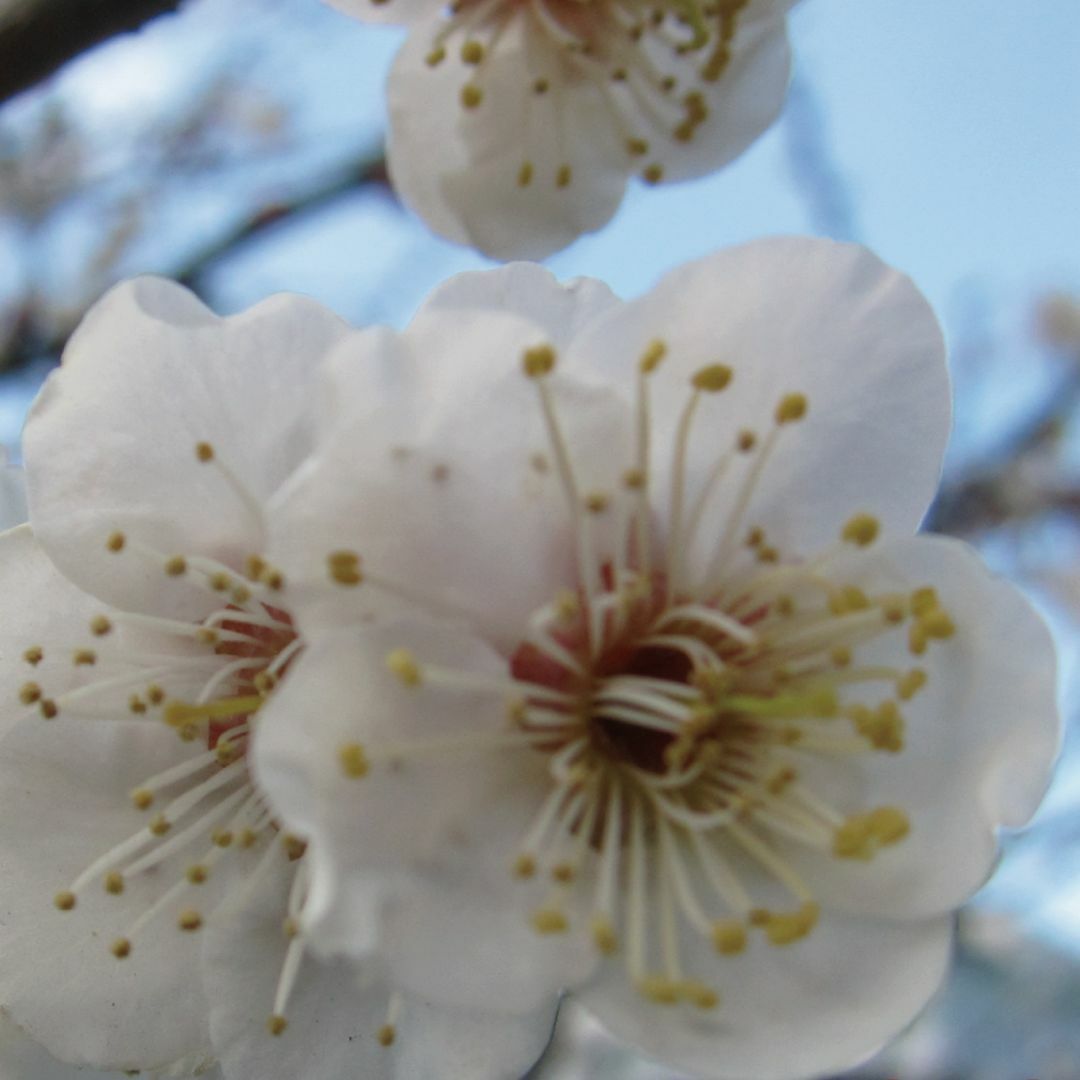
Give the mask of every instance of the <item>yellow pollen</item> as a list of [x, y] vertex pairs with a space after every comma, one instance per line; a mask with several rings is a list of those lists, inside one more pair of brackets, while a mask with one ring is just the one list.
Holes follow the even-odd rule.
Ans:
[[24, 661], [32, 666], [35, 666], [40, 663], [44, 656], [43, 649], [39, 646], [32, 646], [26, 650], [23, 654]]
[[128, 957], [132, 950], [131, 942], [125, 938], [119, 938], [113, 942], [110, 952], [118, 959], [124, 959]]
[[382, 1047], [389, 1047], [394, 1043], [396, 1036], [396, 1031], [394, 1025], [388, 1023], [380, 1026], [377, 1036], [379, 1042]]
[[217, 572], [210, 576], [208, 582], [212, 590], [219, 592], [225, 592], [230, 588], [231, 582], [229, 575], [223, 572]]
[[553, 909], [538, 909], [533, 915], [531, 920], [534, 927], [541, 934], [564, 933], [568, 928], [568, 922], [565, 915], [560, 911]]
[[897, 693], [901, 700], [908, 701], [926, 684], [928, 677], [925, 671], [919, 668], [913, 668], [897, 680]]
[[245, 828], [239, 833], [238, 844], [243, 849], [248, 849], [254, 846], [258, 839], [256, 832], [249, 828]]
[[663, 340], [653, 339], [646, 347], [639, 361], [639, 371], [643, 374], [649, 374], [655, 371], [667, 354], [667, 345]]
[[517, 183], [519, 187], [528, 187], [532, 181], [534, 173], [534, 167], [532, 163], [528, 161], [524, 161], [521, 165], [517, 177]]
[[31, 682], [27, 682], [20, 688], [19, 695], [20, 702], [25, 705], [31, 705], [37, 702], [41, 699], [43, 691], [37, 683]]
[[576, 879], [576, 872], [574, 867], [567, 863], [560, 863], [552, 867], [551, 872], [552, 878], [556, 881], [565, 884], [570, 884]]
[[614, 954], [618, 949], [618, 937], [610, 919], [606, 915], [598, 914], [593, 916], [590, 925], [590, 930], [593, 941], [598, 951], [605, 955]]
[[103, 883], [105, 891], [112, 895], [119, 895], [123, 893], [125, 884], [123, 876], [118, 872], [114, 871], [105, 875]]
[[869, 825], [872, 833], [880, 844], [887, 845], [894, 844], [907, 836], [910, 830], [910, 822], [906, 814], [898, 808], [890, 806], [883, 806], [875, 809], [868, 815]]
[[443, 46], [439, 46], [427, 54], [425, 58], [425, 63], [430, 67], [436, 67], [445, 59], [446, 51]]
[[213, 447], [209, 442], [201, 441], [196, 444], [195, 448], [195, 452], [197, 460], [202, 463], [207, 463], [213, 460], [215, 455]]
[[807, 902], [795, 913], [769, 913], [761, 926], [770, 942], [775, 945], [784, 945], [792, 943], [806, 936], [816, 925], [819, 915], [819, 908], [816, 903]]
[[657, 1004], [669, 1005], [676, 1004], [680, 998], [679, 986], [676, 982], [662, 975], [648, 975], [637, 981], [637, 989], [643, 996]]
[[911, 609], [914, 616], [918, 618], [934, 610], [939, 607], [939, 601], [935, 590], [931, 587], [923, 587], [913, 591], [911, 595]]
[[278, 682], [277, 676], [267, 670], [256, 674], [253, 680], [253, 685], [260, 694], [264, 696], [268, 694]]
[[156, 705], [160, 705], [165, 699], [165, 693], [163, 689], [156, 684], [149, 684], [146, 689], [146, 695], [151, 704]]
[[76, 898], [75, 894], [66, 890], [57, 893], [54, 898], [54, 904], [57, 909], [65, 912], [70, 911], [76, 907]]
[[216, 829], [212, 834], [212, 842], [217, 846], [223, 848], [228, 848], [233, 842], [233, 835], [231, 831], [224, 829]]
[[358, 779], [368, 775], [370, 764], [363, 748], [359, 743], [349, 743], [340, 747], [338, 754], [339, 762], [343, 772], [349, 778]]
[[652, 163], [645, 168], [641, 174], [644, 181], [650, 184], [659, 184], [663, 178], [664, 173], [662, 165], [658, 163]]
[[568, 164], [564, 164], [558, 167], [556, 174], [556, 186], [561, 189], [569, 186], [572, 180], [572, 167]]
[[345, 550], [331, 552], [327, 557], [328, 572], [331, 579], [340, 585], [351, 586], [359, 585], [362, 581], [363, 577], [360, 567], [360, 560], [357, 553]]
[[186, 932], [193, 932], [198, 930], [203, 926], [203, 921], [199, 912], [194, 909], [186, 909], [179, 915], [177, 923], [179, 929]]
[[169, 558], [164, 564], [164, 571], [169, 576], [180, 576], [186, 573], [187, 569], [187, 563], [183, 556], [176, 555]]
[[462, 46], [460, 55], [463, 62], [470, 65], [477, 65], [481, 63], [484, 58], [485, 52], [484, 46], [481, 42], [474, 40], [467, 40]]
[[142, 810], [148, 809], [154, 801], [154, 793], [148, 789], [141, 788], [134, 790], [131, 794], [131, 800], [135, 808]]
[[877, 518], [863, 512], [852, 517], [844, 526], [840, 537], [846, 542], [862, 547], [872, 544], [879, 534], [880, 526]]
[[547, 375], [554, 369], [556, 361], [556, 352], [550, 345], [538, 345], [525, 350], [522, 357], [523, 370], [527, 377], [535, 379]]
[[648, 154], [649, 150], [649, 145], [646, 140], [639, 138], [631, 138], [626, 141], [626, 149], [629, 155], [639, 157]]
[[267, 566], [266, 561], [258, 554], [251, 554], [245, 559], [244, 576], [253, 581], [259, 581]]
[[703, 367], [694, 373], [691, 380], [692, 386], [699, 391], [714, 393], [724, 390], [730, 383], [733, 375], [732, 369], [724, 364], [717, 363]]
[[95, 664], [97, 660], [97, 655], [93, 650], [87, 649], [79, 649], [74, 652], [73, 657], [73, 663], [77, 666], [91, 666]]
[[519, 854], [515, 860], [513, 865], [512, 872], [514, 876], [520, 879], [528, 879], [533, 877], [536, 872], [536, 864], [534, 859], [531, 855], [525, 854]]
[[722, 920], [714, 923], [712, 927], [712, 942], [715, 950], [723, 955], [736, 955], [743, 952], [747, 943], [747, 934], [745, 928], [740, 922], [733, 920]]
[[462, 87], [460, 96], [461, 104], [467, 109], [473, 109], [478, 107], [483, 101], [483, 91], [479, 86], [470, 83]]
[[775, 413], [775, 419], [778, 424], [782, 424], [799, 421], [806, 415], [808, 404], [806, 396], [801, 393], [789, 393], [782, 398], [777, 406]]
[[273, 591], [279, 591], [284, 587], [285, 581], [283, 573], [277, 569], [268, 567], [264, 570], [259, 579], [261, 583], [265, 585]]
[[274, 1036], [280, 1036], [285, 1030], [288, 1025], [286, 1017], [276, 1014], [270, 1017], [267, 1022], [267, 1028], [270, 1034]]
[[111, 552], [118, 553], [125, 547], [126, 539], [124, 532], [116, 531], [109, 535], [106, 541], [106, 548]]
[[716, 1008], [720, 1002], [719, 994], [713, 989], [702, 983], [691, 980], [687, 980], [678, 985], [678, 989], [680, 996], [698, 1008], [706, 1010]]
[[394, 650], [388, 654], [385, 661], [387, 669], [399, 679], [405, 686], [414, 687], [420, 685], [422, 678], [422, 672], [414, 657], [408, 650], [402, 648]]
[[921, 622], [913, 622], [909, 628], [908, 639], [908, 643], [910, 652], [915, 655], [922, 655], [926, 650], [929, 639]]
[[171, 828], [171, 824], [164, 816], [159, 814], [150, 823], [148, 828], [151, 833], [156, 836], [164, 836]]
[[955, 632], [955, 624], [946, 612], [939, 608], [922, 615], [919, 619], [919, 624], [927, 637], [933, 639], [946, 639], [952, 637]]
[[192, 884], [198, 885], [206, 882], [209, 876], [210, 871], [204, 864], [194, 864], [187, 869], [186, 874], [187, 880]]
[[263, 703], [263, 697], [257, 694], [226, 698], [200, 704], [194, 704], [179, 700], [171, 700], [164, 706], [163, 715], [165, 722], [171, 726], [181, 728], [188, 724], [245, 715], [256, 712]]
[[584, 504], [587, 511], [591, 513], [601, 513], [607, 510], [610, 504], [609, 498], [605, 493], [599, 492], [589, 494], [585, 497]]
[[39, 709], [43, 717], [48, 720], [54, 719], [58, 715], [59, 711], [58, 707], [53, 699], [43, 698], [39, 703]]
[[199, 643], [207, 645], [215, 645], [219, 643], [220, 637], [219, 632], [210, 627], [201, 627], [196, 631], [195, 638]]
[[91, 621], [89, 625], [93, 635], [101, 637], [108, 634], [112, 628], [112, 623], [105, 615], [97, 615]]

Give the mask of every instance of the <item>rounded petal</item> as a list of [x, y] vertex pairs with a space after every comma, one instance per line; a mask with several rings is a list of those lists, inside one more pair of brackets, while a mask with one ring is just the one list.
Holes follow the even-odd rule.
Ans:
[[[161, 279], [141, 278], [118, 285], [93, 308], [68, 343], [60, 370], [50, 377], [31, 410], [24, 437], [31, 519], [36, 535], [58, 567], [80, 587], [121, 608], [179, 615], [199, 613], [207, 602], [202, 593], [163, 574], [154, 554], [201, 553], [234, 562], [264, 547], [261, 515], [257, 508], [301, 462], [313, 439], [308, 406], [313, 371], [326, 351], [349, 329], [338, 318], [306, 298], [281, 295], [236, 316], [218, 319], [185, 289]], [[120, 529], [133, 541], [119, 557], [106, 550], [106, 539]], [[196, 445], [210, 442], [222, 467], [197, 461]]]
[[[464, 62], [454, 44], [435, 67], [426, 62], [444, 20], [416, 25], [393, 65], [387, 86], [391, 126], [388, 150], [389, 172], [400, 197], [435, 231], [453, 241], [470, 244], [495, 259], [543, 258], [610, 221], [623, 197], [630, 160], [612, 117], [609, 101], [601, 82], [582, 76], [535, 23], [535, 15], [526, 9], [508, 16], [480, 70]], [[482, 98], [471, 108], [462, 103], [467, 88], [477, 88]], [[537, 82], [549, 87], [544, 94], [535, 92]]]
[[[132, 807], [127, 794], [149, 776], [184, 759], [189, 749], [178, 747], [176, 736], [162, 725], [132, 721], [66, 722], [62, 717], [50, 722], [34, 719], [22, 722], [4, 738], [0, 752], [0, 846], [5, 854], [5, 872], [0, 877], [0, 953], [0, 997], [14, 1020], [58, 1057], [73, 1063], [120, 1069], [156, 1068], [207, 1047], [206, 1007], [201, 996], [197, 942], [176, 927], [177, 912], [192, 901], [182, 896], [134, 939], [131, 954], [123, 962], [110, 955], [110, 947], [167, 888], [184, 877], [182, 854], [162, 862], [157, 872], [129, 879], [121, 895], [108, 895], [99, 882], [87, 886], [73, 911], [57, 912], [52, 899], [87, 867], [117, 844], [145, 828], [145, 818]], [[232, 877], [224, 864], [198, 899], [213, 901]]]
[[[363, 956], [376, 943], [395, 983], [420, 997], [461, 1007], [521, 1014], [544, 1008], [560, 986], [579, 977], [591, 958], [569, 934], [554, 942], [533, 932], [527, 916], [539, 903], [534, 886], [515, 881], [510, 870], [526, 829], [545, 794], [545, 759], [520, 743], [506, 720], [503, 660], [457, 628], [389, 623], [331, 633], [310, 647], [269, 702], [255, 742], [255, 770], [262, 787], [289, 826], [309, 838], [317, 855], [304, 919], [317, 949]], [[418, 685], [406, 685], [386, 667], [390, 656], [414, 658], [422, 673]], [[380, 920], [379, 934], [372, 935], [372, 919]]]
[[[395, 994], [384, 980], [370, 977], [367, 965], [355, 970], [347, 963], [304, 958], [287, 1004], [288, 1028], [276, 1039], [266, 1028], [288, 943], [281, 930], [294, 867], [279, 863], [254, 893], [234, 896], [205, 937], [204, 954], [207, 993], [211, 1006], [211, 1029], [227, 1080], [338, 1080], [345, 1076], [362, 1076], [367, 1080], [407, 1080], [428, 1076], [456, 1080], [518, 1080], [540, 1054], [549, 1036], [554, 1019], [554, 1006], [527, 1017], [485, 1017], [456, 1010], [439, 1009], [412, 998], [390, 1005]], [[391, 1008], [394, 1013], [395, 1038], [388, 1047], [378, 1040]]]
[[873, 754], [835, 766], [807, 763], [805, 782], [846, 814], [879, 805], [898, 806], [910, 816], [911, 832], [901, 842], [884, 849], [869, 863], [812, 856], [795, 847], [787, 852], [821, 902], [844, 909], [911, 918], [946, 911], [962, 902], [987, 878], [997, 858], [997, 827], [1023, 825], [1034, 812], [1048, 783], [1062, 732], [1057, 706], [1054, 647], [1047, 627], [1015, 586], [989, 572], [973, 549], [956, 540], [926, 536], [893, 541], [847, 561], [845, 580], [880, 590], [933, 586], [957, 630], [948, 640], [931, 642], [925, 656], [898, 656], [892, 635], [857, 653], [858, 661], [918, 666], [929, 674], [925, 687], [901, 708], [905, 721], [904, 749], [896, 754]]
[[[553, 600], [559, 589], [573, 586], [582, 502], [589, 493], [615, 491], [630, 442], [630, 412], [625, 402], [605, 385], [555, 373], [542, 388], [521, 371], [524, 350], [549, 341], [548, 329], [530, 321], [484, 309], [461, 311], [437, 308], [424, 312], [403, 336], [382, 329], [355, 335], [329, 362], [322, 442], [274, 507], [271, 555], [285, 569], [303, 622], [311, 594], [322, 599], [331, 588], [330, 609], [352, 618], [361, 605], [411, 600], [438, 612], [469, 620], [492, 642], [511, 650], [520, 643], [530, 614]], [[330, 584], [327, 559], [334, 552], [354, 552], [366, 576], [359, 589]], [[573, 496], [561, 478], [558, 455], [564, 447], [574, 463]], [[592, 526], [597, 557], [610, 541], [606, 519]], [[554, 437], [545, 423], [543, 392], [549, 392], [560, 433]]]
[[811, 934], [796, 944], [778, 947], [756, 939], [742, 956], [720, 957], [695, 945], [687, 974], [719, 990], [720, 1002], [716, 1009], [657, 1005], [634, 990], [616, 960], [595, 984], [577, 993], [584, 1005], [618, 1038], [637, 1046], [644, 1054], [708, 1080], [734, 1080], [751, 1076], [758, 1080], [786, 1080], [838, 1073], [871, 1055], [915, 1017], [939, 985], [948, 964], [952, 925], [948, 917], [909, 923], [893, 923], [825, 914]]
[[[702, 368], [720, 363], [732, 369], [731, 383], [723, 392], [701, 395], [684, 456], [689, 499], [694, 498], [720, 457], [733, 449], [741, 431], [755, 432], [756, 450], [736, 457], [705, 508], [692, 561], [707, 563], [731, 518], [744, 483], [749, 483], [745, 524], [762, 526], [782, 555], [813, 554], [834, 541], [847, 518], [858, 510], [876, 514], [885, 529], [909, 533], [917, 526], [935, 490], [949, 426], [949, 387], [941, 333], [930, 307], [909, 280], [860, 247], [816, 239], [775, 238], [725, 250], [671, 272], [645, 296], [595, 321], [573, 342], [565, 363], [566, 370], [598, 372], [630, 388], [639, 358], [658, 341], [666, 345], [666, 357], [649, 380], [654, 487], [662, 502], [669, 499], [679, 423], [691, 395], [690, 378]], [[780, 426], [768, 459], [757, 469], [757, 459], [775, 429], [774, 413], [782, 395], [805, 393], [808, 407], [805, 419]]]

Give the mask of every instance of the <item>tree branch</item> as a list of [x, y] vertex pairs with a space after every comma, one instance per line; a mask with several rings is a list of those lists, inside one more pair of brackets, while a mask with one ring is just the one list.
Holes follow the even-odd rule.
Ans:
[[5, 100], [41, 81], [88, 48], [118, 34], [135, 30], [154, 17], [177, 9], [182, 0], [0, 0], [0, 101]]

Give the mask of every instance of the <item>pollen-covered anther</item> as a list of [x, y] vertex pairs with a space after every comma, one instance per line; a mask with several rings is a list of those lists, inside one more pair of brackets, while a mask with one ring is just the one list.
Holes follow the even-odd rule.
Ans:
[[718, 362], [698, 369], [693, 375], [691, 379], [692, 386], [699, 391], [714, 393], [724, 390], [730, 383], [733, 376], [732, 368]]
[[145, 810], [149, 808], [154, 801], [154, 794], [151, 790], [144, 788], [140, 788], [134, 790], [131, 794], [131, 800], [134, 807], [140, 810]]
[[41, 646], [34, 645], [26, 649], [23, 654], [23, 660], [31, 666], [36, 666], [41, 662], [44, 657], [44, 652]]
[[307, 843], [301, 838], [289, 833], [284, 833], [281, 838], [282, 847], [290, 861], [296, 861], [303, 857], [307, 849]]
[[389, 1023], [381, 1026], [378, 1031], [377, 1038], [381, 1046], [385, 1047], [389, 1047], [395, 1042], [396, 1036], [396, 1030], [394, 1025]]
[[262, 671], [255, 675], [252, 681], [253, 685], [258, 692], [264, 696], [269, 694], [276, 685], [278, 681], [277, 677], [274, 673], [267, 671]]
[[639, 360], [639, 371], [643, 374], [650, 374], [656, 370], [667, 354], [668, 348], [666, 343], [660, 339], [653, 339], [646, 347]]
[[97, 656], [94, 650], [83, 648], [75, 650], [73, 654], [72, 661], [75, 666], [91, 666], [96, 664]]
[[833, 852], [837, 857], [867, 861], [875, 855], [879, 847], [894, 844], [906, 837], [910, 830], [910, 821], [905, 812], [896, 807], [883, 806], [866, 813], [852, 815], [834, 833]]
[[106, 546], [107, 550], [113, 553], [118, 553], [124, 549], [126, 542], [126, 535], [121, 531], [114, 531], [108, 537], [106, 541]]
[[723, 955], [736, 955], [741, 953], [745, 950], [747, 942], [747, 933], [743, 923], [730, 919], [716, 921], [712, 926], [711, 935], [712, 943], [717, 952]]
[[327, 566], [330, 579], [339, 585], [348, 586], [360, 585], [364, 578], [360, 568], [360, 558], [356, 552], [343, 550], [330, 553], [327, 557]]
[[483, 101], [484, 97], [482, 88], [474, 83], [467, 83], [462, 87], [460, 95], [460, 100], [463, 107], [467, 109], [474, 109], [480, 106]]
[[275, 1014], [268, 1018], [267, 1025], [267, 1029], [272, 1036], [280, 1036], [286, 1029], [288, 1025], [287, 1019], [283, 1015]]
[[597, 514], [602, 513], [608, 509], [610, 505], [610, 497], [606, 494], [602, 492], [594, 492], [585, 496], [584, 503], [585, 509], [590, 513]]
[[225, 829], [215, 829], [211, 836], [212, 841], [218, 848], [227, 848], [231, 846], [234, 840], [234, 836], [231, 830]]
[[808, 401], [805, 395], [801, 393], [789, 393], [782, 397], [775, 410], [775, 420], [777, 424], [783, 424], [796, 422], [804, 418], [808, 409]]
[[552, 908], [541, 908], [534, 912], [531, 919], [533, 927], [541, 934], [551, 934], [567, 932], [569, 924], [564, 912]]
[[177, 924], [179, 929], [186, 932], [194, 932], [200, 929], [203, 925], [203, 920], [201, 915], [197, 910], [188, 908], [182, 911], [178, 917]]
[[877, 749], [895, 753], [903, 749], [904, 721], [894, 701], [888, 700], [883, 702], [874, 710], [864, 707], [852, 706], [852, 716], [857, 732], [864, 737]]
[[340, 747], [338, 753], [338, 760], [344, 775], [352, 779], [359, 779], [365, 777], [370, 769], [370, 763], [362, 745], [354, 742], [345, 744]]
[[194, 864], [187, 869], [185, 876], [190, 884], [197, 885], [203, 884], [208, 880], [210, 873], [209, 868], [203, 864]]
[[165, 699], [165, 690], [156, 684], [149, 684], [146, 689], [146, 697], [151, 704], [156, 706], [161, 704]]
[[846, 522], [841, 533], [842, 540], [860, 547], [866, 547], [873, 543], [880, 533], [880, 524], [877, 518], [867, 513], [861, 513], [855, 515]]
[[679, 995], [682, 999], [703, 1010], [709, 1010], [718, 1007], [720, 1003], [720, 996], [715, 990], [703, 983], [693, 980], [683, 980], [677, 987]]
[[573, 178], [572, 167], [568, 164], [563, 164], [558, 167], [555, 176], [555, 182], [557, 188], [563, 189], [569, 186]]
[[113, 956], [118, 959], [124, 959], [131, 955], [132, 948], [132, 944], [128, 938], [119, 938], [112, 943], [110, 950]]
[[105, 615], [99, 614], [90, 620], [89, 627], [92, 634], [99, 637], [104, 636], [110, 633], [112, 629], [112, 623]]
[[739, 452], [744, 453], [749, 453], [754, 449], [757, 443], [757, 438], [756, 433], [748, 429], [744, 429], [737, 434], [736, 441], [736, 447]]
[[123, 893], [125, 886], [125, 881], [123, 875], [116, 871], [111, 871], [105, 875], [103, 882], [103, 886], [106, 892], [111, 895], [119, 895]]
[[535, 874], [537, 868], [534, 856], [524, 853], [518, 855], [514, 861], [512, 868], [513, 876], [519, 879], [524, 880], [532, 878]]
[[540, 378], [549, 374], [554, 369], [557, 359], [556, 352], [552, 346], [545, 344], [527, 348], [522, 355], [522, 367], [526, 376], [533, 379]]
[[463, 63], [474, 66], [479, 64], [483, 61], [485, 54], [485, 49], [482, 43], [476, 40], [466, 40], [461, 46], [460, 56]]
[[564, 884], [571, 884], [576, 878], [576, 869], [572, 864], [566, 863], [561, 863], [554, 865], [551, 869], [551, 877], [557, 882]]
[[605, 955], [611, 955], [617, 952], [619, 943], [617, 934], [611, 919], [603, 914], [595, 914], [590, 921], [590, 933], [594, 944], [598, 951]]
[[31, 705], [36, 703], [42, 698], [43, 692], [39, 684], [32, 682], [28, 682], [23, 684], [19, 691], [19, 699], [22, 704], [27, 705]]
[[675, 1005], [680, 999], [680, 984], [664, 975], [645, 975], [636, 982], [638, 992], [647, 999], [657, 1004], [668, 1005]]
[[406, 686], [415, 687], [421, 684], [423, 677], [422, 670], [413, 655], [407, 650], [403, 648], [392, 650], [387, 656], [385, 662], [387, 669], [399, 679]]
[[906, 701], [911, 699], [926, 684], [928, 677], [925, 671], [919, 668], [913, 668], [900, 677], [897, 681], [897, 694], [900, 699]]
[[156, 836], [164, 836], [171, 828], [171, 823], [166, 819], [164, 815], [160, 814], [153, 818], [148, 826], [149, 831]]
[[187, 561], [183, 556], [175, 555], [168, 558], [163, 565], [166, 575], [171, 576], [181, 576], [185, 574], [187, 570]]
[[38, 704], [39, 711], [43, 717], [48, 720], [54, 719], [59, 713], [59, 709], [55, 701], [49, 698], [42, 698]]
[[67, 889], [56, 894], [54, 898], [54, 906], [59, 910], [65, 912], [72, 911], [75, 907], [77, 902], [75, 894]]
[[765, 918], [760, 921], [760, 925], [770, 942], [775, 945], [787, 945], [799, 940], [809, 934], [816, 924], [820, 914], [818, 904], [807, 900], [796, 912], [786, 913], [767, 912]]
[[215, 454], [213, 446], [209, 442], [201, 441], [196, 444], [195, 449], [196, 459], [202, 463], [208, 463], [214, 460]]
[[217, 645], [220, 640], [220, 634], [214, 628], [208, 627], [200, 627], [196, 632], [195, 637], [198, 642], [205, 645]]

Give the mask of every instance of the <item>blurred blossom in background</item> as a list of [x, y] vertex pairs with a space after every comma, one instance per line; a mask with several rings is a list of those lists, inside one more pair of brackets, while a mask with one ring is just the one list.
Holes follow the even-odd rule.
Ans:
[[[1071, 0], [1041, 0], [1036, 17], [1025, 6], [932, 0], [807, 0], [792, 13], [795, 78], [782, 121], [736, 164], [702, 182], [633, 192], [610, 228], [549, 261], [555, 273], [600, 276], [625, 297], [640, 293], [666, 269], [726, 244], [775, 233], [814, 233], [863, 242], [915, 279], [939, 312], [951, 346], [957, 424], [941, 495], [927, 526], [974, 542], [994, 567], [1026, 588], [1051, 623], [1061, 645], [1063, 701], [1072, 726], [1054, 786], [1032, 829], [1008, 841], [1001, 869], [962, 917], [954, 978], [905, 1037], [850, 1078], [1068, 1080], [1080, 1072], [1080, 757], [1075, 730], [1080, 592], [1080, 143], [1080, 7]], [[83, 311], [116, 280], [145, 271], [181, 279], [222, 314], [240, 309], [275, 290], [306, 291], [356, 323], [402, 324], [434, 284], [453, 272], [487, 265], [481, 257], [437, 240], [396, 204], [382, 168], [383, 80], [401, 35], [361, 26], [310, 0], [189, 0], [180, 10], [88, 52], [50, 80], [0, 108], [0, 440], [16, 456], [25, 409]], [[549, 1053], [530, 1075], [538, 1080], [660, 1080], [672, 1073], [629, 1057], [568, 1006]]]

